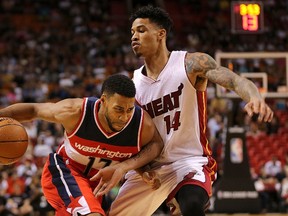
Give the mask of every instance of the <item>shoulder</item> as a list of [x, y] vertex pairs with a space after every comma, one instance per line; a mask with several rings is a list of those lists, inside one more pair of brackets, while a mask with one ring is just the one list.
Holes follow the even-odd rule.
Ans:
[[206, 53], [198, 52], [190, 53], [188, 51], [185, 57], [185, 60], [188, 61], [203, 62], [215, 62], [214, 58], [208, 54]]
[[85, 99], [83, 98], [68, 98], [70, 99], [65, 99], [56, 103], [53, 109], [56, 117], [59, 120], [61, 120], [61, 122], [65, 122], [67, 119], [68, 118], [78, 118], [81, 114]]
[[149, 114], [145, 111], [143, 109], [143, 114], [144, 118], [143, 119], [143, 123], [141, 135], [142, 145], [146, 145], [147, 143], [151, 141], [155, 134], [156, 129], [157, 130], [153, 121]]
[[55, 102], [55, 107], [59, 108], [57, 110], [59, 111], [59, 109], [62, 110], [71, 109], [75, 109], [75, 108], [80, 106], [81, 107], [84, 101], [84, 98], [67, 98], [69, 99], [65, 99], [60, 101], [56, 103]]
[[205, 53], [197, 52], [193, 52], [195, 53], [187, 53], [185, 57], [185, 65], [187, 72], [198, 72], [205, 71], [213, 69], [217, 67], [217, 64], [215, 60], [209, 54]]
[[154, 127], [155, 127], [154, 123], [151, 117], [145, 110], [141, 109], [143, 113], [143, 126], [144, 130], [149, 131], [154, 131]]
[[69, 132], [74, 128], [78, 121], [81, 116], [82, 110], [83, 105], [85, 100], [84, 98], [73, 98], [69, 99], [65, 99], [60, 102], [58, 109], [55, 109], [55, 117], [64, 127], [67, 132]]

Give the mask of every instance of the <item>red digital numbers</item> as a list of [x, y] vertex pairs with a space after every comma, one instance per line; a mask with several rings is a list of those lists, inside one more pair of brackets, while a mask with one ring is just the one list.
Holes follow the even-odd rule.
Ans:
[[235, 33], [258, 33], [263, 31], [263, 7], [261, 2], [232, 2], [232, 12], [231, 16], [232, 22], [232, 32]]
[[257, 31], [259, 29], [258, 22], [258, 17], [254, 15], [246, 15], [242, 16], [242, 27], [244, 30], [253, 31]]

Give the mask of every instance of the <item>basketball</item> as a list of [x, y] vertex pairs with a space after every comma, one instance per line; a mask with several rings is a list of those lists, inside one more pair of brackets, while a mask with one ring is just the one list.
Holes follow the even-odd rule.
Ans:
[[26, 130], [22, 124], [16, 120], [12, 118], [4, 117], [0, 117], [0, 164], [3, 165], [7, 165], [12, 164], [18, 161], [25, 153], [27, 149], [28, 145], [28, 136]]

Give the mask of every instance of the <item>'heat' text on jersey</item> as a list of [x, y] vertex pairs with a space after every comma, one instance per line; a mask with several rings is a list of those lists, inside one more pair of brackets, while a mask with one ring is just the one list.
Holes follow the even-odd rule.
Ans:
[[178, 88], [177, 91], [173, 92], [162, 97], [152, 101], [145, 105], [143, 105], [143, 109], [145, 109], [149, 114], [153, 119], [156, 116], [158, 116], [174, 109], [179, 107], [179, 100], [181, 93], [182, 95], [182, 90], [184, 86], [182, 83], [181, 83]]

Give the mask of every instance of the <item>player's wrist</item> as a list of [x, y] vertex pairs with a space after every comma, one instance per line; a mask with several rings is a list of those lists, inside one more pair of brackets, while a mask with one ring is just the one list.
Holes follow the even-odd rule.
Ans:
[[120, 162], [122, 163], [115, 164], [114, 167], [116, 170], [121, 171], [122, 171], [123, 174], [127, 173], [130, 169], [129, 168], [125, 162]]

